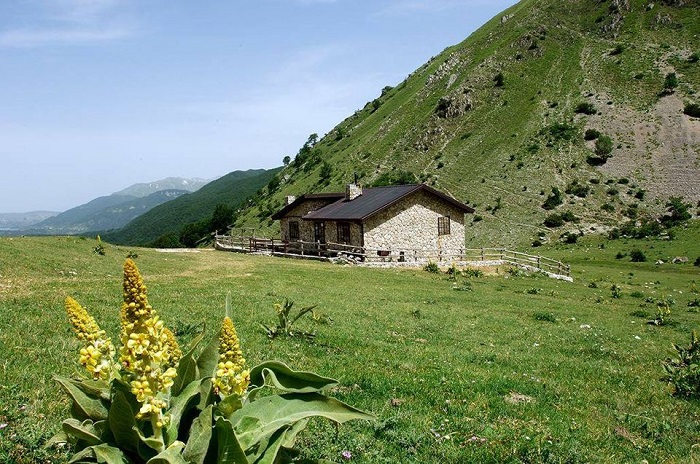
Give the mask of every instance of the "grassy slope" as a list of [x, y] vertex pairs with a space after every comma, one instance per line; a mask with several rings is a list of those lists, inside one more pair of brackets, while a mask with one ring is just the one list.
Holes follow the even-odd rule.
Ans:
[[234, 171], [204, 186], [196, 192], [184, 195], [166, 203], [156, 207], [135, 219], [121, 229], [102, 234], [107, 240], [126, 245], [148, 245], [164, 234], [178, 233], [184, 224], [210, 218], [217, 204], [225, 204], [234, 208], [239, 208], [245, 200], [267, 184], [271, 177], [278, 173], [277, 169], [264, 170]]
[[[381, 106], [375, 111], [370, 103], [341, 123], [318, 143], [319, 160], [315, 165], [289, 166], [279, 176], [290, 176], [279, 191], [267, 197], [239, 221], [239, 225], [258, 225], [260, 212], [273, 211], [281, 206], [283, 195], [340, 189], [358, 173], [362, 183], [369, 184], [383, 172], [399, 169], [408, 170], [427, 182], [474, 206], [483, 219], [467, 231], [467, 246], [528, 244], [540, 230], [554, 239], [562, 232], [541, 226], [546, 213], [540, 206], [553, 185], [563, 190], [573, 179], [588, 185], [591, 178], [598, 180], [585, 200], [569, 195], [561, 210], [570, 209], [582, 218], [581, 230], [621, 221], [626, 207], [639, 201], [633, 196], [640, 187], [649, 191], [640, 208], [654, 210], [679, 186], [655, 164], [644, 162], [659, 145], [656, 132], [636, 145], [629, 131], [631, 123], [659, 123], [648, 115], [658, 101], [665, 73], [675, 69], [682, 83], [673, 98], [695, 98], [700, 64], [688, 64], [682, 57], [700, 49], [697, 7], [691, 2], [681, 9], [656, 4], [651, 12], [645, 9], [647, 2], [633, 0], [616, 38], [600, 29], [609, 22], [610, 2], [524, 1], [503, 13], [513, 16], [502, 24], [500, 14], [460, 44], [448, 48], [378, 99]], [[590, 126], [614, 138], [614, 159], [601, 169], [586, 164], [593, 145], [583, 141], [583, 131]], [[441, 97], [457, 94], [468, 88], [473, 108], [460, 118], [437, 119], [434, 111]], [[571, 141], [560, 141], [541, 131], [556, 122], [575, 126], [575, 134]], [[575, 115], [574, 108], [583, 101], [593, 102], [600, 114], [591, 116]], [[328, 183], [319, 181], [320, 159], [333, 164], [333, 174]], [[605, 183], [625, 176], [631, 183], [610, 196]], [[656, 15], [671, 15], [674, 26], [657, 26]], [[505, 86], [496, 87], [492, 78], [502, 71]], [[680, 151], [696, 161], [689, 166], [697, 171], [697, 153]], [[613, 204], [613, 213], [599, 210], [604, 203]], [[618, 44], [625, 48], [620, 55], [609, 54]], [[502, 207], [494, 215], [489, 211], [500, 201]], [[278, 233], [271, 221], [266, 222], [271, 234]], [[662, 152], [675, 160], [678, 153]], [[698, 200], [696, 191], [688, 198]]]
[[[340, 461], [342, 450], [352, 451], [354, 462], [641, 462], [689, 463], [691, 448], [700, 433], [700, 403], [672, 397], [662, 381], [661, 360], [672, 354], [671, 343], [688, 344], [690, 330], [700, 326], [700, 313], [690, 312], [687, 303], [697, 297], [698, 269], [691, 264], [655, 266], [653, 259], [684, 255], [693, 260], [700, 255], [700, 223], [696, 222], [672, 240], [614, 241], [585, 236], [576, 246], [545, 247], [545, 254], [572, 262], [574, 284], [540, 277], [510, 276], [501, 269], [499, 275], [459, 280], [458, 287], [471, 285], [472, 291], [455, 291], [448, 278], [417, 270], [386, 270], [357, 268], [202, 250], [198, 253], [164, 253], [140, 248], [137, 261], [149, 289], [149, 299], [169, 326], [182, 333], [182, 344], [192, 338], [191, 326], [205, 320], [211, 329], [222, 317], [226, 292], [232, 291], [233, 315], [249, 363], [271, 358], [340, 379], [342, 386], [332, 394], [377, 415], [377, 423], [348, 423], [337, 433], [331, 425], [318, 421], [301, 441], [307, 455]], [[38, 462], [48, 457], [40, 448], [66, 414], [67, 403], [50, 376], [76, 373], [75, 342], [61, 306], [65, 295], [72, 295], [91, 311], [112, 337], [117, 337], [122, 262], [129, 249], [108, 245], [106, 257], [92, 254], [93, 240], [57, 237], [0, 239], [0, 360], [0, 423], [9, 424], [0, 431], [0, 462]], [[273, 304], [288, 296], [300, 307], [313, 304], [333, 320], [330, 325], [316, 325], [307, 319], [299, 327], [318, 331], [315, 344], [294, 339], [269, 341], [258, 323], [274, 323]], [[673, 298], [673, 326], [651, 327], [635, 311], [655, 312], [655, 304], [643, 302], [645, 298]], [[613, 259], [617, 252], [627, 253], [637, 247], [651, 260], [645, 264]], [[530, 396], [531, 403], [510, 404], [504, 399], [513, 393]], [[610, 285], [622, 286], [622, 299], [611, 298]]]

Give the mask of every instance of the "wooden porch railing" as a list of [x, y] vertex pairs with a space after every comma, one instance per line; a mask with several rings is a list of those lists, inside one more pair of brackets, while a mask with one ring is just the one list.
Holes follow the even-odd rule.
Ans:
[[509, 264], [559, 275], [570, 276], [571, 270], [569, 265], [546, 257], [519, 252], [502, 248], [416, 249], [405, 248], [387, 249], [370, 248], [330, 242], [286, 241], [271, 238], [217, 235], [216, 242], [223, 249], [235, 249], [239, 251], [278, 254], [283, 254], [330, 258], [343, 256], [367, 263], [379, 263], [386, 262], [423, 264], [428, 262], [449, 263], [480, 263]]

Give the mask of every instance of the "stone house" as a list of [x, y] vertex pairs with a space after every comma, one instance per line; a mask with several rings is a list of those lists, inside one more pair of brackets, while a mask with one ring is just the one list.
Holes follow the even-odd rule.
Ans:
[[457, 252], [464, 247], [465, 231], [465, 214], [475, 212], [472, 208], [439, 191], [424, 184], [364, 188], [350, 183], [344, 193], [305, 194], [297, 198], [288, 197], [287, 205], [271, 217], [280, 221], [281, 237], [285, 242], [314, 242], [329, 249], [350, 250], [354, 248], [365, 251], [368, 256], [393, 257], [401, 262], [406, 253]]

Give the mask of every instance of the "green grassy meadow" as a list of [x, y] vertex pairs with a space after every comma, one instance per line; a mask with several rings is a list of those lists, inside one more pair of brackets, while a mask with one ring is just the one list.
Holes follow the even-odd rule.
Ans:
[[[67, 451], [41, 449], [68, 415], [68, 401], [51, 377], [55, 375], [79, 375], [76, 352], [78, 346], [63, 310], [63, 299], [70, 294], [89, 310], [115, 340], [118, 334], [122, 263], [130, 250], [139, 254], [136, 260], [148, 287], [150, 302], [185, 346], [205, 321], [211, 334], [223, 318], [227, 291], [232, 294], [233, 317], [249, 364], [276, 358], [296, 368], [339, 379], [341, 385], [328, 393], [377, 416], [376, 422], [350, 422], [338, 428], [320, 420], [311, 424], [299, 441], [304, 456], [342, 462], [342, 451], [349, 451], [355, 463], [435, 462], [526, 463], [640, 462], [693, 463], [690, 449], [700, 441], [700, 402], [674, 397], [663, 381], [662, 359], [673, 355], [672, 343], [688, 345], [691, 330], [700, 328], [700, 314], [687, 304], [699, 297], [700, 269], [692, 264], [700, 254], [700, 224], [697, 220], [670, 240], [615, 240], [586, 235], [577, 244], [540, 247], [542, 254], [572, 264], [573, 283], [495, 268], [482, 277], [450, 279], [445, 273], [434, 274], [418, 269], [373, 269], [212, 251], [163, 253], [152, 249], [133, 249], [106, 245], [106, 256], [93, 254], [94, 240], [69, 237], [0, 238], [0, 463], [61, 462], [68, 457]], [[307, 317], [297, 322], [299, 329], [317, 331], [314, 342], [299, 338], [268, 339], [259, 323], [275, 324], [274, 305], [287, 297], [299, 308], [313, 304], [332, 321], [320, 324]], [[656, 327], [645, 323], [655, 315], [657, 299], [672, 300], [671, 324]], [[644, 251], [648, 262], [633, 263], [628, 256], [632, 249]], [[653, 264], [680, 255], [690, 258], [686, 264]], [[619, 285], [622, 297], [613, 299], [611, 285]]]

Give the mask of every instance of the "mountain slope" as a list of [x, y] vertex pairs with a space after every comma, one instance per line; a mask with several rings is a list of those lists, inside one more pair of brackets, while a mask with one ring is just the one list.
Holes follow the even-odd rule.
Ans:
[[[700, 48], [700, 2], [681, 0], [653, 3], [634, 0], [590, 1], [524, 0], [487, 23], [462, 43], [448, 48], [394, 88], [386, 87], [381, 96], [347, 118], [315, 144], [309, 143], [278, 176], [281, 185], [262, 197], [260, 203], [240, 217], [237, 226], [266, 226], [266, 214], [281, 207], [284, 196], [316, 191], [339, 190], [357, 174], [361, 183], [370, 185], [380, 179], [407, 173], [477, 208], [467, 233], [467, 246], [525, 245], [541, 234], [555, 240], [566, 228], [590, 233], [647, 211], [659, 213], [668, 197], [675, 194], [695, 203], [700, 199], [698, 150], [700, 146], [700, 121], [682, 113], [686, 103], [700, 103], [700, 64], [697, 59]], [[554, 187], [563, 193], [563, 203], [555, 212], [571, 211], [579, 221], [558, 229], [543, 226], [543, 219], [552, 212], [541, 207]], [[669, 73], [676, 75], [677, 86], [666, 88]]]
[[169, 177], [164, 179], [152, 182], [135, 184], [120, 191], [113, 194], [116, 195], [128, 195], [138, 197], [145, 197], [159, 191], [168, 190], [180, 190], [190, 192], [196, 191], [211, 181], [211, 179], [173, 177]]
[[218, 204], [224, 204], [231, 207], [239, 208], [245, 200], [263, 187], [278, 173], [279, 169], [265, 170], [235, 171], [205, 185], [195, 192], [181, 196], [169, 202], [156, 207], [135, 219], [121, 229], [102, 234], [104, 239], [113, 243], [127, 245], [149, 245], [163, 235], [179, 233], [183, 225], [209, 218]]
[[33, 226], [27, 233], [33, 233], [54, 235], [61, 234], [82, 234], [90, 232], [120, 228], [127, 224], [133, 219], [159, 205], [174, 199], [189, 192], [182, 190], [162, 190], [142, 198], [133, 196], [115, 194], [98, 198], [80, 206], [67, 211]]

